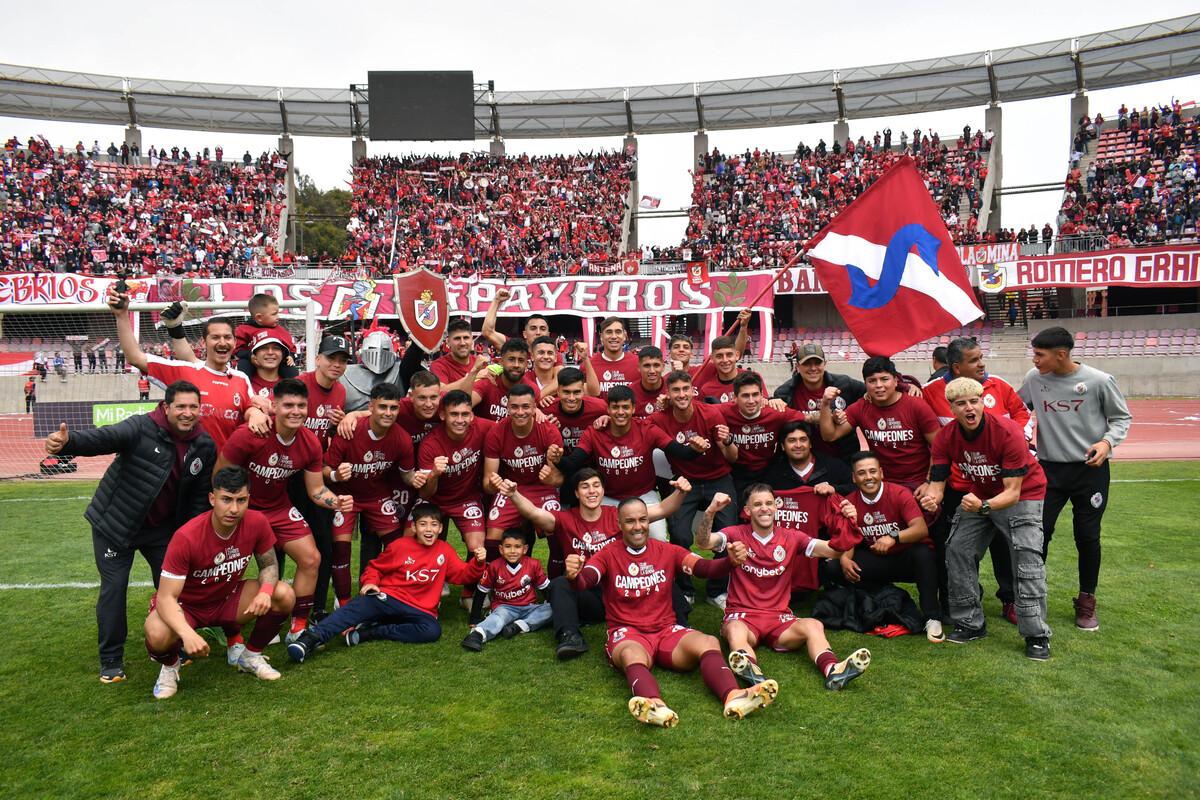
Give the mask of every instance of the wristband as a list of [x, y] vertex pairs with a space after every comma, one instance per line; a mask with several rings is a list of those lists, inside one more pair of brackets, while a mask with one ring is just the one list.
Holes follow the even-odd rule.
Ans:
[[273, 596], [274, 585], [270, 583], [263, 583], [260, 587], [259, 594], [266, 594], [269, 596]]
[[338, 483], [338, 478], [336, 470], [332, 470], [331, 473], [330, 483]]
[[180, 340], [186, 339], [187, 337], [182, 325], [179, 325], [171, 327], [167, 327], [167, 331], [171, 339]]

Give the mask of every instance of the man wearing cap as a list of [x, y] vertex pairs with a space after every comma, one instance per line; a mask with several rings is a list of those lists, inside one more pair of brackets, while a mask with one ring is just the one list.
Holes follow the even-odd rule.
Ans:
[[[789, 406], [804, 413], [806, 422], [813, 426], [819, 425], [821, 400], [827, 387], [834, 386], [841, 392], [834, 402], [834, 411], [841, 411], [865, 395], [867, 386], [862, 382], [843, 374], [827, 372], [825, 355], [822, 347], [812, 342], [804, 342], [799, 351], [795, 375], [776, 389], [773, 397], [781, 400]], [[817, 452], [836, 457], [845, 461], [860, 449], [856, 433], [851, 433], [833, 442], [825, 442], [819, 435], [812, 437], [812, 448]]]
[[[329, 335], [322, 339], [317, 353], [315, 370], [301, 374], [299, 378], [309, 389], [308, 415], [305, 426], [317, 435], [323, 452], [328, 449], [331, 434], [345, 415], [345, 386], [339, 380], [349, 363], [350, 349], [345, 336]], [[321, 557], [314, 594], [313, 619], [318, 622], [325, 614], [333, 555], [332, 534], [334, 512], [311, 501], [305, 488], [302, 475], [296, 475], [289, 484], [289, 495], [294, 505], [308, 522]]]

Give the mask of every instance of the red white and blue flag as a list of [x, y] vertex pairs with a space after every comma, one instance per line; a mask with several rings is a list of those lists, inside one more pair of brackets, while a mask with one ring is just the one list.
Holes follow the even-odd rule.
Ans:
[[903, 157], [805, 246], [822, 285], [826, 288], [850, 330], [868, 355], [891, 356], [914, 344], [964, 325], [983, 316], [946, 226], [911, 157]]

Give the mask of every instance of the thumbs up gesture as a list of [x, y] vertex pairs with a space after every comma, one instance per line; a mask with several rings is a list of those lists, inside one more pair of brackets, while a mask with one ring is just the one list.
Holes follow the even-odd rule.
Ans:
[[68, 441], [69, 437], [67, 426], [65, 423], [61, 423], [59, 430], [49, 435], [45, 442], [45, 449], [48, 454], [55, 455], [59, 453]]

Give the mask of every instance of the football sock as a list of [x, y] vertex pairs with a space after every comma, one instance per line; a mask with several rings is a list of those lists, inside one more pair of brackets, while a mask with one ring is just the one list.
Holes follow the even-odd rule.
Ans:
[[700, 667], [702, 678], [707, 687], [723, 702], [727, 699], [729, 694], [739, 689], [736, 679], [726, 663], [724, 658], [719, 650], [711, 650], [704, 653], [700, 659]]
[[314, 604], [314, 596], [310, 594], [303, 596], [297, 596], [292, 611], [292, 615], [293, 619], [291, 629], [294, 632], [303, 630], [306, 626]]
[[634, 664], [626, 667], [625, 674], [633, 695], [650, 698], [662, 698], [659, 686], [651, 673], [649, 668], [640, 664]]
[[382, 549], [385, 549], [394, 541], [403, 537], [402, 531], [395, 531], [390, 533], [380, 535], [379, 537]]
[[486, 563], [490, 563], [495, 560], [501, 558], [500, 551], [501, 540], [489, 540], [485, 540], [484, 546], [486, 551]]
[[271, 610], [257, 619], [252, 630], [247, 646], [247, 650], [260, 653], [280, 631], [289, 613]]
[[152, 649], [147, 639], [145, 642], [146, 649], [152, 659], [160, 664], [173, 667], [179, 665], [179, 655], [181, 648], [181, 642], [177, 640], [166, 652], [157, 652]]
[[556, 536], [547, 539], [549, 554], [547, 565], [547, 575], [550, 580], [565, 574], [565, 556], [561, 544]]
[[334, 587], [335, 595], [340, 605], [344, 605], [349, 601], [351, 594], [351, 574], [350, 567], [352, 547], [352, 541], [345, 541], [333, 540], [332, 545], [331, 580]]
[[827, 649], [816, 656], [815, 662], [822, 676], [827, 676], [832, 668], [837, 664], [837, 660], [836, 656], [831, 649]]
[[225, 635], [226, 635], [227, 647], [231, 647], [238, 644], [245, 644], [239, 629], [224, 629]]

